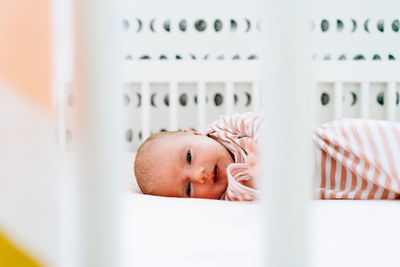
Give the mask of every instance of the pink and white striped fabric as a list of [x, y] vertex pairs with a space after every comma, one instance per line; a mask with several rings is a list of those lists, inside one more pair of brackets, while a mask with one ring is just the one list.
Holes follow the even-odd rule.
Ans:
[[342, 119], [321, 125], [312, 129], [312, 138], [316, 148], [316, 185], [318, 196], [323, 199], [393, 199], [400, 198], [400, 124], [395, 122], [357, 119]]
[[261, 192], [246, 185], [252, 178], [249, 172], [249, 166], [247, 163], [247, 140], [252, 139], [259, 141], [261, 140], [261, 135], [262, 117], [255, 113], [249, 112], [246, 113], [235, 113], [231, 115], [225, 115], [207, 127], [205, 134], [219, 142], [233, 154], [235, 163], [229, 165], [227, 170], [228, 174], [228, 186], [226, 191], [223, 195], [221, 199], [233, 201], [251, 201], [256, 199], [260, 196]]
[[[396, 122], [353, 119], [343, 119], [312, 127], [311, 135], [316, 153], [315, 171], [316, 190], [319, 198], [326, 199], [395, 199], [400, 197], [400, 124]], [[247, 163], [247, 140], [253, 139], [259, 142], [261, 137], [262, 118], [256, 114], [251, 112], [224, 116], [210, 125], [205, 132], [208, 136], [218, 141], [228, 149], [234, 156], [235, 162], [228, 167], [228, 187], [222, 199], [236, 201], [248, 201], [255, 200], [261, 195], [260, 191], [247, 186], [252, 178], [249, 172], [249, 167]]]

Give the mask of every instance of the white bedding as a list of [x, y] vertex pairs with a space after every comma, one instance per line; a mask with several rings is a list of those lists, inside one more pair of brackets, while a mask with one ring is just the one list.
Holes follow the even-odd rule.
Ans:
[[[262, 217], [260, 204], [238, 203], [210, 200], [165, 198], [134, 194], [124, 197], [123, 239], [124, 243], [123, 258], [124, 266], [261, 266], [262, 240]], [[399, 266], [400, 202], [392, 201], [352, 201], [312, 200], [310, 233], [311, 241], [311, 266], [331, 267], [344, 266]]]
[[[150, 196], [134, 193], [127, 193], [123, 199], [123, 260], [123, 266], [262, 266], [262, 208], [260, 203], [242, 203], [211, 200], [166, 198]], [[400, 201], [357, 201], [335, 200], [316, 200], [311, 202], [310, 245], [310, 266], [320, 267], [355, 266], [371, 267], [380, 266], [399, 266], [400, 220]], [[126, 166], [133, 163], [131, 155]]]

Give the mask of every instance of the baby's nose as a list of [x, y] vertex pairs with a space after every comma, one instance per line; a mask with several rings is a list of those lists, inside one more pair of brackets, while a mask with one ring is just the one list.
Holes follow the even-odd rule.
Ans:
[[204, 173], [205, 169], [204, 167], [199, 167], [194, 169], [193, 170], [192, 175], [192, 179], [198, 183], [199, 183], [203, 184], [205, 181]]

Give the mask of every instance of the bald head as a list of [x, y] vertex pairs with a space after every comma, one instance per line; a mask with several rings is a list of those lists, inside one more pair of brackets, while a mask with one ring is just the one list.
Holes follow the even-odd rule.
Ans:
[[151, 135], [139, 148], [136, 155], [134, 166], [134, 170], [137, 183], [139, 187], [144, 194], [149, 194], [153, 195], [157, 185], [157, 178], [161, 174], [157, 172], [159, 172], [159, 168], [156, 167], [157, 163], [154, 159], [162, 142], [168, 142], [168, 139], [171, 138], [177, 137], [181, 135], [186, 135], [187, 133], [180, 131], [172, 131], [170, 132], [161, 132]]

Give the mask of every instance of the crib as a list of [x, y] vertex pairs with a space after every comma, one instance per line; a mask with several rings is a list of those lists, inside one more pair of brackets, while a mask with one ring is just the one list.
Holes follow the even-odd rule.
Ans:
[[[372, 266], [384, 262], [386, 266], [395, 266], [394, 239], [381, 231], [385, 227], [398, 234], [396, 222], [400, 222], [398, 202], [318, 201], [308, 202], [312, 158], [305, 155], [296, 167], [298, 176], [279, 162], [285, 153], [292, 153], [286, 138], [297, 136], [290, 145], [298, 147], [298, 154], [310, 155], [304, 142], [308, 123], [317, 124], [340, 118], [364, 118], [400, 121], [399, 34], [399, 17], [395, 9], [400, 5], [394, 0], [385, 0], [379, 4], [371, 1], [306, 1], [301, 5], [292, 1], [268, 2], [258, 1], [204, 1], [197, 3], [152, 0], [144, 2], [122, 1], [122, 14], [116, 12], [112, 18], [118, 18], [120, 32], [116, 33], [106, 26], [101, 30], [82, 19], [94, 9], [95, 3], [79, 4], [82, 9], [78, 14], [79, 26], [89, 31], [94, 29], [121, 40], [121, 47], [88, 66], [105, 75], [83, 84], [93, 88], [84, 98], [89, 108], [85, 110], [91, 136], [101, 136], [85, 148], [88, 164], [91, 168], [98, 166], [109, 175], [118, 176], [119, 163], [117, 155], [122, 145], [126, 176], [131, 182], [133, 157], [140, 144], [153, 133], [160, 131], [190, 129], [202, 132], [207, 125], [223, 114], [250, 111], [263, 113], [272, 127], [281, 130], [268, 133], [270, 153], [266, 152], [264, 165], [274, 160], [272, 172], [287, 179], [270, 182], [265, 204], [224, 203], [206, 200], [166, 199], [129, 193], [122, 197], [122, 228], [125, 232], [119, 237], [118, 223], [109, 218], [105, 236], [118, 236], [114, 241], [123, 245], [121, 266], [180, 266], [184, 264], [217, 266], [238, 265], [263, 266], [267, 262], [272, 266], [314, 266], [355, 265]], [[76, 111], [77, 86], [69, 71], [56, 66], [59, 79], [56, 85], [59, 113], [59, 141], [61, 150], [73, 150], [76, 142], [73, 116]], [[89, 240], [83, 248], [84, 262], [98, 263], [103, 259], [106, 266], [117, 258], [118, 250], [102, 238], [92, 238], [105, 229], [94, 229], [82, 235]], [[111, 40], [101, 44], [85, 39], [78, 33], [78, 39], [88, 41], [78, 53], [87, 62], [116, 44]], [[90, 207], [106, 206], [107, 211], [119, 218], [110, 202], [118, 206], [117, 202], [88, 189], [82, 200]], [[374, 242], [361, 244], [354, 241], [341, 231], [355, 231], [354, 238], [361, 240], [369, 225], [380, 229], [370, 235], [377, 241], [388, 245], [378, 248]], [[62, 247], [63, 265], [70, 266], [81, 260], [64, 236]], [[291, 189], [292, 197], [284, 199], [281, 193], [289, 183], [300, 180], [303, 185], [300, 190]], [[116, 186], [105, 180], [100, 191], [117, 197]], [[106, 9], [115, 7], [111, 4], [91, 14], [93, 21], [101, 22]], [[110, 63], [110, 56], [122, 62], [119, 68], [95, 66]], [[96, 212], [92, 217], [86, 216], [80, 224], [93, 222], [104, 217]], [[196, 233], [184, 234], [175, 242], [170, 242], [182, 228]], [[95, 249], [111, 249], [113, 253], [99, 257]], [[230, 232], [241, 232], [234, 240], [230, 236]], [[106, 148], [91, 152], [99, 143]], [[373, 220], [369, 211], [382, 216]], [[96, 172], [86, 170], [85, 174], [95, 176]], [[348, 244], [342, 249], [339, 238]], [[367, 253], [373, 250], [378, 251], [373, 257]], [[239, 214], [245, 214], [251, 221], [245, 220]], [[366, 223], [360, 231], [357, 224]], [[102, 152], [110, 155], [103, 157], [97, 155]], [[60, 66], [68, 60], [60, 58]], [[123, 81], [121, 86], [114, 81], [119, 79]], [[348, 223], [343, 216], [354, 219]], [[105, 115], [101, 125], [99, 115]], [[295, 28], [300, 34], [290, 33]], [[110, 85], [120, 89], [109, 90]], [[122, 113], [121, 121], [115, 120]], [[383, 218], [391, 218], [390, 224]]]

